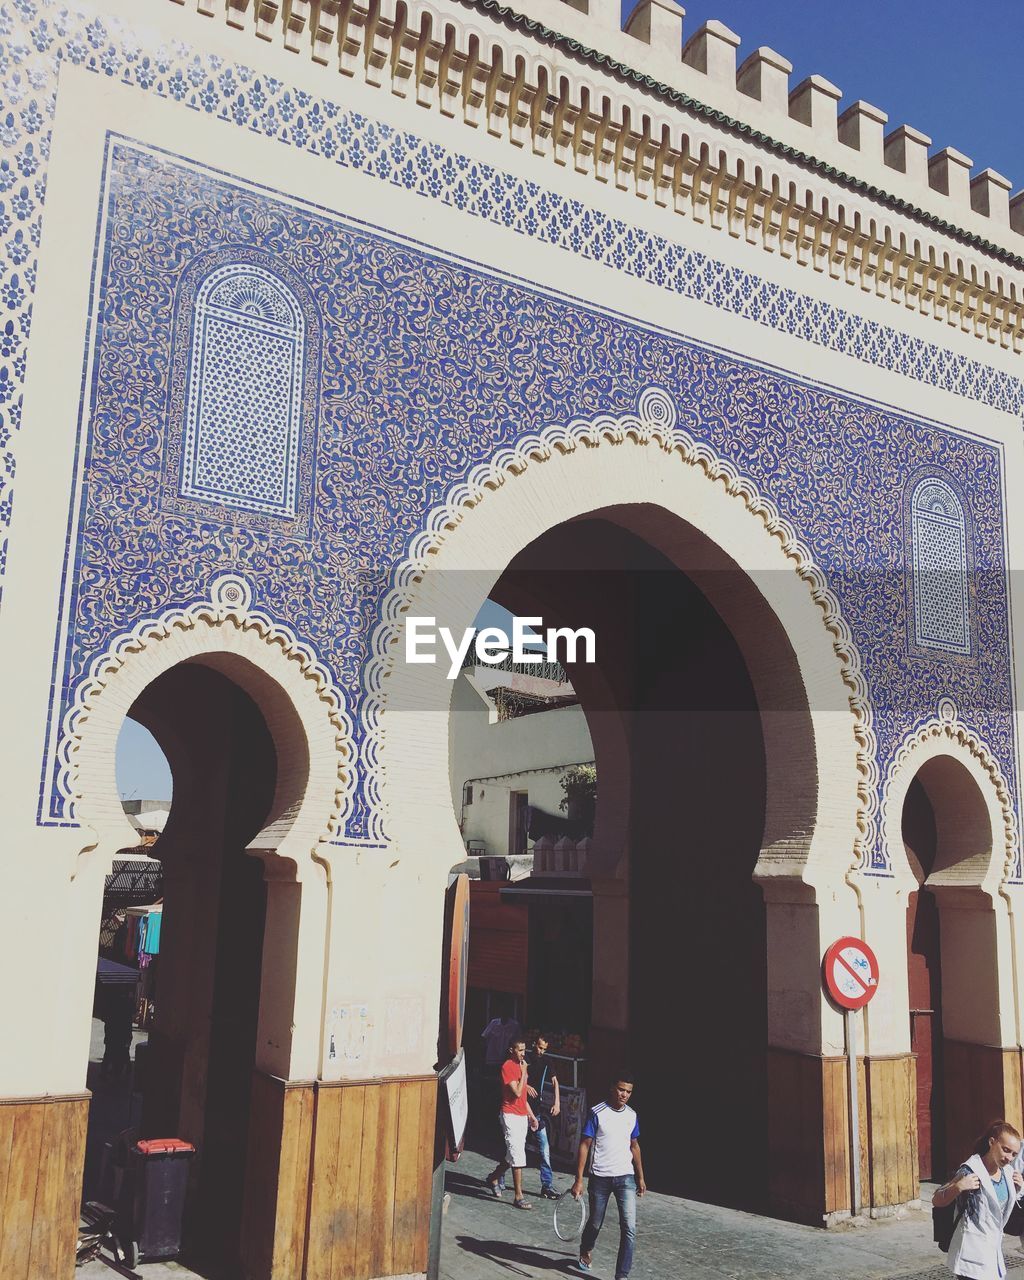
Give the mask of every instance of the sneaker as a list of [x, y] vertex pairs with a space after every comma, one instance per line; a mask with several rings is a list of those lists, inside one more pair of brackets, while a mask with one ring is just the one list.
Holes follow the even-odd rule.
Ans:
[[559, 1197], [552, 1187], [543, 1187], [539, 1193], [541, 1198], [549, 1200], [557, 1200]]

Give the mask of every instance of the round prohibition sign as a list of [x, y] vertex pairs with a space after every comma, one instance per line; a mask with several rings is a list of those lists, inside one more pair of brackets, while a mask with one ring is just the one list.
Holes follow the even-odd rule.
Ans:
[[844, 1009], [856, 1010], [866, 1006], [876, 993], [879, 979], [879, 968], [877, 958], [869, 946], [859, 938], [843, 937], [831, 945], [826, 952], [823, 961], [823, 976], [828, 993], [835, 1002]]

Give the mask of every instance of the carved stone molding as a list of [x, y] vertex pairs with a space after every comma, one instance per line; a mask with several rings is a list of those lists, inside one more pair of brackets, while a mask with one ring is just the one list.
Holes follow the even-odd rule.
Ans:
[[[831, 148], [842, 142], [843, 163], [868, 175], [858, 178], [811, 154], [823, 137], [818, 120], [803, 120], [801, 104], [820, 77], [794, 89], [779, 125], [787, 136], [795, 121], [810, 125], [804, 150], [785, 144], [611, 58], [495, 4], [481, 2], [450, 10], [424, 0], [195, 0], [198, 10], [285, 48], [464, 123], [503, 141], [756, 245], [789, 260], [1015, 351], [1024, 348], [1024, 302], [1020, 252], [1006, 248], [1024, 229], [1024, 193], [1008, 202], [1009, 183], [988, 169], [977, 175], [967, 197], [948, 179], [948, 156], [942, 152], [922, 168], [927, 203], [942, 207], [942, 217], [878, 186], [887, 173], [898, 186], [917, 174], [911, 144], [931, 141], [905, 125], [888, 136], [883, 160], [880, 123], [876, 148], [869, 147], [872, 130], [854, 128], [849, 115], [885, 121], [884, 113], [858, 102], [836, 123], [837, 90], [816, 95], [817, 110], [831, 110]], [[767, 85], [736, 68], [733, 47], [730, 66], [689, 64], [726, 83], [728, 100], [760, 102], [762, 111], [774, 110]], [[637, 55], [648, 55], [651, 46], [636, 39]], [[991, 239], [963, 228], [981, 224]]]
[[[128, 663], [163, 643], [181, 635], [195, 639], [175, 660], [182, 661], [219, 651], [213, 640], [220, 632], [233, 630], [255, 636], [268, 653], [263, 672], [273, 679], [275, 662], [294, 663], [310, 688], [334, 734], [336, 761], [336, 786], [332, 808], [321, 836], [326, 839], [338, 832], [349, 805], [352, 782], [352, 724], [330, 674], [309, 646], [301, 642], [292, 630], [252, 607], [252, 589], [243, 577], [233, 574], [219, 576], [211, 585], [209, 600], [166, 611], [157, 618], [142, 621], [119, 637], [91, 663], [88, 677], [82, 682], [64, 718], [64, 731], [59, 756], [58, 789], [68, 802], [68, 816], [73, 820], [80, 818], [82, 745], [89, 722], [112, 677]], [[296, 707], [300, 719], [304, 709]], [[161, 672], [155, 668], [152, 679]]]
[[921, 726], [905, 740], [894, 757], [886, 773], [884, 788], [883, 813], [888, 813], [891, 793], [897, 779], [904, 774], [913, 755], [918, 748], [943, 740], [967, 752], [989, 778], [1002, 816], [1004, 844], [1004, 857], [1001, 880], [1019, 879], [1018, 825], [1009, 788], [998, 759], [982, 738], [961, 720], [955, 703], [949, 698], [940, 701], [937, 716]]
[[414, 538], [409, 554], [395, 572], [395, 585], [382, 604], [382, 619], [373, 633], [366, 675], [368, 698], [364, 714], [366, 729], [365, 753], [368, 798], [379, 815], [381, 806], [380, 779], [381, 714], [386, 702], [386, 677], [394, 664], [404, 615], [412, 601], [414, 587], [429, 570], [433, 555], [449, 533], [486, 495], [555, 455], [602, 447], [658, 447], [724, 485], [725, 490], [761, 521], [767, 533], [777, 540], [820, 611], [846, 688], [856, 746], [858, 778], [857, 836], [853, 853], [856, 867], [866, 863], [875, 837], [878, 800], [877, 748], [871, 705], [858, 651], [838, 600], [806, 547], [772, 501], [761, 494], [733, 465], [677, 425], [677, 409], [671, 397], [659, 387], [649, 387], [640, 395], [637, 412], [618, 416], [606, 415], [550, 426], [540, 433], [526, 437], [474, 469], [431, 514], [424, 529]]

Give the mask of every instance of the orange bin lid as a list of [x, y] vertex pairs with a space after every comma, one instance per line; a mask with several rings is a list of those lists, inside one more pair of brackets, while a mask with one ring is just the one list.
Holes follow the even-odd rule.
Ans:
[[136, 1143], [136, 1150], [143, 1155], [151, 1155], [173, 1153], [194, 1153], [195, 1149], [193, 1144], [178, 1138], [159, 1138], [155, 1139], [141, 1140]]

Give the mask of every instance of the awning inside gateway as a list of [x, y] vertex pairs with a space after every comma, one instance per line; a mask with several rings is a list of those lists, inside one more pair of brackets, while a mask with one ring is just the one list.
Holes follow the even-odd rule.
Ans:
[[564, 898], [590, 899], [593, 895], [590, 880], [579, 877], [532, 876], [519, 880], [500, 884], [499, 893], [501, 898], [514, 900]]
[[111, 874], [106, 877], [104, 889], [104, 904], [106, 908], [148, 905], [162, 898], [162, 865], [160, 861], [149, 857], [133, 857], [114, 860]]
[[133, 967], [100, 957], [97, 966], [97, 982], [103, 986], [121, 986], [134, 985], [139, 979], [139, 970]]

